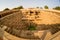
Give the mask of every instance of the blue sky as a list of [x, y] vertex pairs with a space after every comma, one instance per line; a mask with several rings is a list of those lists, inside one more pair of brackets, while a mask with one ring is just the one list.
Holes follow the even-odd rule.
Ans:
[[45, 7], [43, 6], [48, 5], [50, 9], [51, 8], [52, 8], [56, 6], [60, 6], [60, 0], [0, 0], [0, 10], [3, 10], [5, 8], [12, 8], [17, 7], [22, 5], [24, 8], [37, 7], [37, 6], [40, 7]]

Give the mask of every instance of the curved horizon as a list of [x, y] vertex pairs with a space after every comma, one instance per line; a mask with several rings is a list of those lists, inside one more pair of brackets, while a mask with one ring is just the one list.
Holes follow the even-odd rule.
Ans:
[[56, 7], [56, 6], [60, 6], [60, 0], [0, 0], [0, 10], [2, 10], [6, 8], [10, 8], [11, 9], [19, 6], [23, 6], [25, 8], [30, 8], [35, 7], [33, 8], [40, 7], [44, 7], [46, 4], [50, 9]]

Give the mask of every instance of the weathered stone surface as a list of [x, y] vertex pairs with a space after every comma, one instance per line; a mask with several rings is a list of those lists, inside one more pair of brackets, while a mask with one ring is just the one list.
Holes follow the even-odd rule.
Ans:
[[13, 27], [17, 29], [24, 29], [26, 27], [22, 21], [21, 19], [22, 17], [22, 13], [20, 12], [16, 12], [18, 13], [14, 13], [6, 16], [0, 19], [1, 23], [0, 21], [0, 24], [6, 26], [13, 28]]
[[[3, 25], [9, 27], [6, 29], [7, 32], [16, 36], [18, 36], [18, 37], [22, 37], [22, 38], [33, 38], [33, 39], [30, 40], [36, 40], [34, 38], [39, 38], [40, 36], [38, 37], [39, 34], [39, 32], [37, 32], [34, 34], [34, 31], [33, 32], [32, 31], [28, 31], [29, 30], [25, 31], [30, 24], [30, 21], [32, 25], [34, 25], [37, 26], [35, 24], [38, 24], [39, 25], [39, 27], [37, 27], [37, 30], [39, 29], [39, 30], [45, 30], [46, 29], [47, 30], [47, 29], [51, 29], [52, 32], [54, 33], [56, 33], [56, 30], [57, 30], [57, 32], [60, 31], [60, 11], [54, 11], [53, 10], [51, 11], [51, 10], [40, 10], [40, 9], [34, 9], [32, 10], [32, 9], [28, 9], [28, 11], [24, 9], [22, 9], [21, 11], [18, 11], [15, 13], [5, 16], [3, 18], [0, 18], [0, 25]], [[36, 12], [38, 12], [38, 15], [36, 15]], [[30, 10], [33, 12], [30, 12]], [[56, 24], [59, 24], [59, 25], [56, 25]], [[44, 24], [43, 26], [42, 24]], [[35, 23], [35, 24], [32, 24]], [[38, 34], [38, 35], [35, 34]], [[24, 17], [22, 18], [22, 17]], [[51, 24], [53, 24], [51, 25]], [[55, 24], [55, 26], [54, 25]], [[57, 29], [55, 30], [55, 29]], [[21, 12], [22, 11], [22, 12]], [[30, 12], [30, 13], [29, 13]], [[23, 20], [23, 21], [22, 21]], [[25, 20], [26, 20], [26, 21]], [[49, 24], [49, 25], [48, 25]], [[48, 34], [49, 35], [49, 34]], [[60, 37], [60, 36], [59, 36]], [[12, 38], [12, 37], [11, 38]], [[17, 40], [17, 39], [16, 40]]]
[[0, 29], [0, 40], [3, 40], [4, 32], [4, 31], [1, 27]]

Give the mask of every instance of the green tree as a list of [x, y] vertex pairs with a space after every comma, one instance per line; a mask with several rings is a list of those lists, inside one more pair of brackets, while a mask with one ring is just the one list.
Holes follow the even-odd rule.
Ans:
[[40, 7], [35, 7], [38, 8]]
[[30, 22], [27, 29], [32, 31], [35, 30], [36, 30], [36, 25], [34, 23]]
[[36, 27], [32, 25], [31, 24], [28, 28], [28, 30], [32, 30], [30, 31], [35, 30], [36, 30]]
[[48, 9], [48, 6], [46, 5], [43, 7], [46, 9]]
[[19, 9], [23, 9], [23, 6], [18, 6], [20, 7], [16, 7]]
[[20, 7], [12, 8], [15, 9], [23, 9], [23, 6], [18, 6]]
[[12, 9], [16, 9], [18, 8], [14, 8]]
[[59, 10], [60, 10], [60, 7], [58, 6], [52, 9]]
[[4, 11], [7, 10], [11, 10], [9, 8], [5, 8]]

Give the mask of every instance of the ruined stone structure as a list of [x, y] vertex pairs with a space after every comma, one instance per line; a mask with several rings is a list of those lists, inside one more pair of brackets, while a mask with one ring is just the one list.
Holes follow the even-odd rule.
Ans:
[[30, 8], [32, 9], [21, 9], [21, 10], [23, 14], [23, 18], [21, 19], [25, 21], [29, 20], [37, 24], [53, 24], [60, 23], [60, 11], [52, 10], [44, 9], [46, 10], [40, 9]]
[[[34, 31], [33, 32], [32, 31], [31, 32], [25, 29], [26, 28], [26, 26], [28, 27], [27, 25], [25, 25], [24, 21], [26, 21], [26, 24], [28, 22], [29, 23], [30, 20], [32, 22], [36, 24], [46, 24], [42, 26], [39, 26], [40, 28], [45, 27], [46, 28], [46, 26], [45, 25], [47, 25], [47, 24], [59, 24], [59, 25], [56, 25], [54, 26], [54, 25], [52, 25], [52, 26], [50, 25], [48, 26], [48, 28], [50, 29], [49, 26], [51, 26], [53, 30], [54, 29], [54, 30], [51, 31], [54, 31], [58, 29], [60, 29], [60, 11], [56, 11], [56, 10], [48, 10], [48, 9], [35, 9], [35, 8], [32, 8], [32, 9], [22, 9], [16, 12], [14, 12], [12, 14], [9, 14], [9, 15], [0, 15], [3, 16], [3, 17], [0, 18], [0, 25], [6, 26], [9, 27], [7, 28], [7, 32], [4, 33], [4, 38], [8, 39], [8, 40], [25, 40], [23, 37], [28, 38], [28, 39], [26, 39], [27, 40], [29, 39], [30, 40], [29, 38], [31, 38], [32, 37], [33, 39], [30, 39], [33, 40], [34, 39], [35, 40], [33, 37], [35, 36], [37, 37], [37, 35], [39, 40], [41, 40], [39, 38], [41, 38], [42, 40], [49, 40], [52, 38], [55, 40], [53, 37], [54, 37], [55, 35], [52, 35], [49, 29], [49, 31], [45, 31], [45, 30], [39, 30], [39, 31], [36, 30], [37, 32]], [[60, 35], [60, 32], [58, 32], [58, 31], [60, 31], [60, 30], [57, 31], [58, 32], [58, 34], [56, 34], [56, 35]], [[22, 39], [18, 38], [18, 37], [15, 37], [19, 35], [19, 37], [22, 37]], [[44, 35], [41, 37], [41, 35]], [[57, 36], [59, 38], [60, 36]], [[5, 27], [3, 29], [5, 29]], [[56, 28], [57, 26], [58, 28]], [[33, 33], [32, 35], [31, 33]], [[12, 36], [11, 34], [13, 34]], [[55, 28], [52, 27], [55, 27]], [[21, 11], [23, 11], [21, 12]], [[7, 32], [9, 32], [7, 33]], [[47, 32], [45, 33], [45, 32]], [[11, 33], [9, 34], [9, 33]], [[30, 33], [28, 34], [28, 33]], [[39, 35], [39, 34], [41, 34]], [[7, 35], [9, 35], [7, 36]], [[16, 35], [14, 36], [14, 35]], [[29, 36], [29, 38], [28, 37]], [[44, 36], [46, 36], [44, 37]], [[50, 35], [50, 36], [49, 36]], [[53, 36], [53, 37], [52, 37]], [[37, 40], [37, 39], [36, 40]]]

